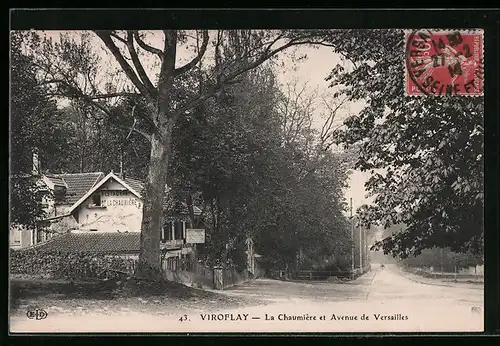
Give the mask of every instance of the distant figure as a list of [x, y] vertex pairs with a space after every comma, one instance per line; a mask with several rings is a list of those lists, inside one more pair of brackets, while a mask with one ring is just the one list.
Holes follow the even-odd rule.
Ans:
[[381, 264], [380, 269], [383, 270], [385, 266], [384, 264]]

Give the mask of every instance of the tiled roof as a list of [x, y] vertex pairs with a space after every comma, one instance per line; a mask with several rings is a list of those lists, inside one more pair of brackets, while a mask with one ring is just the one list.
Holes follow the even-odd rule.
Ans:
[[143, 192], [144, 184], [139, 180], [127, 177], [125, 177], [124, 180], [129, 186], [142, 196], [143, 194]]
[[74, 204], [98, 182], [105, 176], [103, 172], [93, 172], [89, 173], [84, 173], [62, 174], [54, 174], [53, 177], [61, 179], [66, 183], [67, 189], [66, 194], [66, 198], [65, 202], [68, 204]]
[[[123, 233], [115, 232], [85, 232], [81, 233], [65, 233], [54, 237], [45, 242], [39, 243], [33, 246], [22, 248], [16, 251], [24, 251], [35, 250], [39, 252], [81, 253], [117, 255], [122, 254], [138, 254], [140, 251], [140, 232], [127, 232]], [[179, 250], [178, 244], [166, 244], [165, 247], [168, 251]]]
[[67, 187], [67, 185], [62, 178], [55, 175], [51, 175], [47, 174], [46, 177], [51, 180], [54, 185], [63, 186]]
[[125, 254], [138, 253], [140, 249], [140, 232], [121, 233], [115, 232], [104, 233], [92, 232], [87, 232], [83, 233], [67, 233], [56, 236], [43, 243], [21, 249], [24, 250], [34, 249], [43, 252], [88, 253], [111, 254]]
[[126, 183], [133, 189], [138, 193], [142, 195], [144, 186], [143, 182], [140, 180], [126, 176], [124, 178], [123, 174], [119, 173], [114, 173], [115, 175], [121, 179]]

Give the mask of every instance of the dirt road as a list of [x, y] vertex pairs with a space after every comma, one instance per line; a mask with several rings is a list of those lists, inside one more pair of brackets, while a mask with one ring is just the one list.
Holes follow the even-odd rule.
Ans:
[[263, 303], [233, 307], [197, 305], [188, 307], [182, 305], [166, 307], [164, 313], [141, 311], [110, 312], [106, 314], [98, 313], [63, 315], [49, 315], [43, 320], [31, 320], [23, 316], [11, 317], [11, 331], [120, 332], [241, 332], [249, 331], [262, 332], [420, 332], [483, 331], [483, 290], [474, 285], [451, 287], [419, 283], [394, 267], [389, 266], [382, 270], [374, 265], [374, 270], [354, 281], [345, 283], [331, 282], [288, 282], [266, 279], [260, 279], [221, 292], [229, 298], [238, 298]]

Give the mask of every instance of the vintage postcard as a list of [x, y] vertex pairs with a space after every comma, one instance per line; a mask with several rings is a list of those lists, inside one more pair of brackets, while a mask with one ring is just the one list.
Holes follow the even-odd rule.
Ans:
[[71, 31], [14, 30], [10, 32], [10, 251], [9, 324], [11, 333], [153, 332], [158, 333], [360, 332], [475, 332], [484, 331], [484, 171], [484, 47], [484, 32], [482, 28], [258, 30], [121, 30]]

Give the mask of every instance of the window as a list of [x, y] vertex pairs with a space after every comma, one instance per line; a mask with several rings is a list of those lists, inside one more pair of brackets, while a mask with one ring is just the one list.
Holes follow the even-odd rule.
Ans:
[[101, 197], [100, 193], [96, 193], [92, 195], [92, 200], [94, 205], [97, 206], [101, 206]]
[[43, 236], [44, 234], [45, 233], [41, 230], [37, 230], [36, 233], [36, 243], [37, 243], [41, 242], [45, 240]]
[[21, 232], [17, 230], [12, 230], [10, 234], [11, 234], [11, 242], [15, 245], [20, 245], [21, 243]]
[[166, 222], [164, 225], [161, 240], [164, 242], [173, 240], [172, 239], [172, 223], [170, 222]]
[[[172, 222], [165, 222], [164, 225], [162, 232], [161, 241], [165, 242], [168, 241], [176, 240], [180, 240], [184, 239], [183, 224], [183, 222], [179, 221], [175, 221], [174, 224], [174, 228], [172, 233]], [[172, 234], [173, 232], [173, 236], [172, 238]]]
[[179, 240], [179, 239], [183, 239], [183, 224], [181, 221], [177, 221], [176, 223], [175, 221], [174, 238], [174, 239]]
[[64, 187], [59, 186], [55, 186], [54, 189], [54, 197], [55, 203], [60, 203], [64, 202], [66, 190]]

